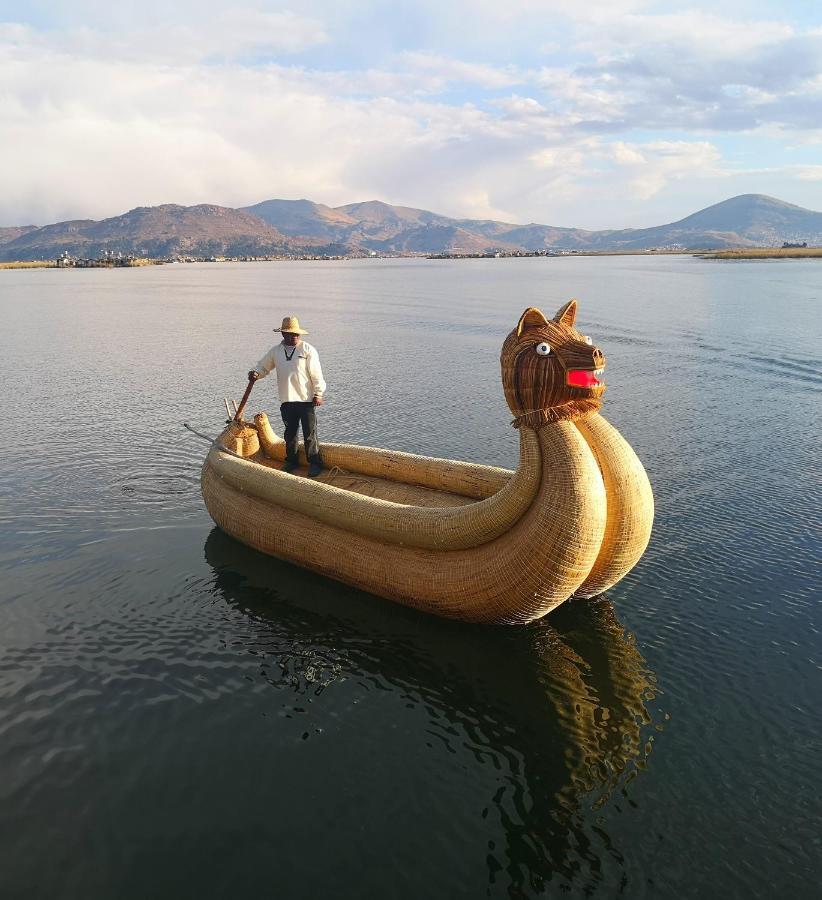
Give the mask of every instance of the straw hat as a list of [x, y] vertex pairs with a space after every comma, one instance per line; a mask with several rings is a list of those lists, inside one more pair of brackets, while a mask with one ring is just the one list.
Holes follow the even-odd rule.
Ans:
[[273, 329], [276, 332], [284, 332], [302, 334], [306, 334], [310, 333], [301, 328], [297, 316], [288, 316], [283, 318], [281, 327]]

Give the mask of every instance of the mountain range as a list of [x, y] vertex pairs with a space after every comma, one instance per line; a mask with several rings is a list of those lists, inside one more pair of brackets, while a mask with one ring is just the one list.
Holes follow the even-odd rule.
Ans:
[[822, 245], [822, 214], [760, 194], [744, 194], [713, 205], [675, 222], [649, 228], [595, 231], [530, 223], [525, 225], [488, 220], [457, 219], [424, 210], [371, 201], [332, 207], [306, 200], [273, 199], [239, 209], [205, 204], [187, 207], [171, 204], [138, 208], [106, 220], [75, 220], [38, 227], [33, 225], [0, 228], [0, 261], [53, 259], [65, 252], [73, 256], [91, 258], [110, 252], [157, 258], [177, 256], [256, 256], [450, 254], [577, 251], [612, 252], [654, 249], [711, 249], [780, 246], [785, 241]]

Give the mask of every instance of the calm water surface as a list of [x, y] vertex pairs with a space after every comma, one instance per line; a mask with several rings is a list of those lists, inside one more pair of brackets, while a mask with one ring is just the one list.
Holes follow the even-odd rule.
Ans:
[[[718, 263], [684, 257], [178, 265], [128, 271], [0, 271], [0, 387], [6, 418], [0, 443], [0, 896], [29, 898], [380, 897], [816, 897], [822, 853], [819, 452], [822, 265], [813, 261]], [[216, 531], [202, 506], [197, 477], [207, 445], [183, 430], [182, 421], [216, 435], [224, 395], [241, 395], [247, 370], [271, 344], [282, 315], [298, 313], [322, 357], [331, 393], [321, 413], [321, 437], [515, 467], [518, 446], [498, 378], [498, 348], [527, 305], [552, 313], [571, 295], [580, 300], [579, 326], [608, 356], [605, 414], [631, 442], [648, 470], [658, 505], [652, 544], [633, 573], [598, 601], [568, 603], [541, 622], [522, 628], [473, 627], [432, 619], [257, 554]], [[255, 387], [250, 407], [277, 413], [272, 380]]]

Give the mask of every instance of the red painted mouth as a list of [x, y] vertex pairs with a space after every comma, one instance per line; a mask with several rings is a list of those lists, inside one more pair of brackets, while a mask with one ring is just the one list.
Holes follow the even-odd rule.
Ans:
[[591, 370], [576, 369], [574, 370], [568, 370], [566, 374], [566, 383], [570, 386], [584, 388], [591, 388], [603, 385], [597, 376], [603, 373], [603, 369]]

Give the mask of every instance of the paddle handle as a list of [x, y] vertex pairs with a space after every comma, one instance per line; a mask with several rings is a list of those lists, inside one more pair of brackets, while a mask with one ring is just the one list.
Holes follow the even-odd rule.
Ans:
[[239, 421], [256, 379], [250, 377], [247, 387], [234, 417], [234, 421]]

